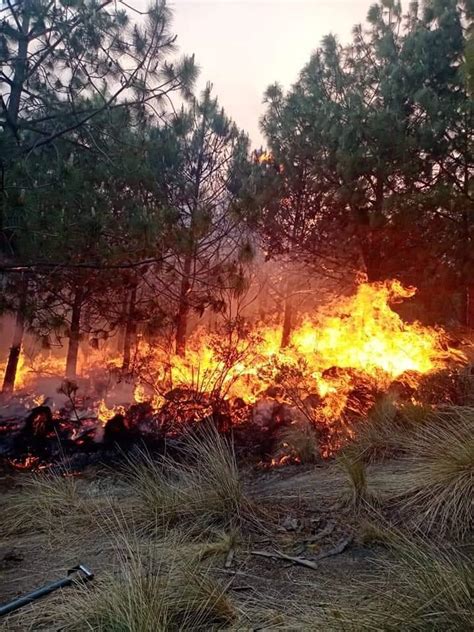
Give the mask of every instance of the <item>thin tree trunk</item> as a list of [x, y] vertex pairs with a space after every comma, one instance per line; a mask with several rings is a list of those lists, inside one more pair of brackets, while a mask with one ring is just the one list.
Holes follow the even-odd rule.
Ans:
[[118, 329], [117, 342], [117, 352], [123, 356], [128, 314], [129, 304], [129, 294], [127, 294], [122, 303], [121, 313], [120, 318], [120, 324]]
[[474, 327], [474, 282], [472, 277], [472, 273], [474, 269], [474, 264], [472, 250], [473, 246], [471, 238], [471, 229], [470, 225], [469, 210], [465, 209], [462, 216], [463, 239], [462, 248], [463, 252], [462, 257], [462, 269], [461, 273], [462, 277], [462, 309], [461, 320], [463, 325], [469, 328]]
[[129, 304], [127, 313], [127, 317], [124, 340], [123, 353], [123, 360], [122, 369], [127, 372], [130, 366], [131, 354], [131, 348], [135, 338], [136, 330], [135, 308], [137, 288], [135, 284], [130, 293]]
[[375, 200], [373, 209], [369, 210], [366, 208], [352, 208], [353, 214], [355, 219], [357, 235], [360, 246], [360, 250], [365, 268], [368, 281], [373, 282], [383, 280], [384, 276], [382, 267], [383, 257], [382, 249], [383, 245], [381, 228], [384, 222], [383, 212], [384, 192], [384, 184], [382, 176], [378, 176], [375, 191]]
[[285, 294], [284, 309], [284, 315], [281, 341], [280, 348], [283, 349], [289, 346], [292, 331], [293, 315], [292, 293], [291, 282], [291, 277], [292, 276], [288, 275]]
[[[26, 72], [29, 40], [28, 35], [30, 23], [30, 2], [26, 1], [18, 42], [17, 57], [6, 115], [7, 123], [14, 137], [17, 137], [17, 127], [21, 98]], [[20, 306], [16, 316], [15, 328], [6, 368], [3, 385], [2, 392], [9, 393], [13, 391], [16, 378], [17, 369], [20, 356], [24, 333], [25, 319], [24, 311], [26, 304], [28, 286], [27, 281], [22, 281]], [[2, 164], [2, 213], [1, 222], [2, 238], [4, 229], [3, 222], [4, 168]]]
[[23, 87], [26, 75], [28, 53], [29, 39], [28, 35], [30, 23], [30, 2], [27, 0], [23, 13], [21, 28], [19, 35], [17, 54], [9, 101], [7, 114], [8, 116], [8, 123], [13, 127], [12, 132], [17, 135], [17, 125]]
[[[472, 235], [473, 225], [473, 211], [469, 199], [470, 174], [469, 163], [466, 158], [464, 169], [464, 178], [463, 187], [465, 198], [464, 208], [462, 214], [463, 251], [462, 262], [463, 267], [462, 271], [463, 285], [463, 307], [462, 320], [464, 325], [469, 328], [474, 328], [474, 253], [473, 255], [474, 245]], [[466, 145], [466, 156], [468, 153], [469, 149]]]
[[80, 339], [80, 326], [83, 297], [83, 286], [77, 286], [75, 292], [74, 301], [72, 309], [70, 333], [66, 365], [66, 377], [69, 379], [75, 379], [77, 374], [77, 362]]
[[197, 245], [195, 239], [195, 217], [199, 204], [202, 173], [205, 147], [204, 146], [207, 121], [207, 116], [203, 114], [201, 126], [200, 141], [200, 149], [196, 167], [196, 179], [194, 184], [194, 188], [190, 221], [190, 231], [191, 241], [188, 254], [186, 254], [183, 269], [183, 274], [180, 291], [178, 310], [176, 321], [176, 337], [175, 335], [176, 354], [183, 357], [186, 351], [186, 342], [188, 319], [190, 309], [189, 300], [189, 295], [191, 288], [191, 270], [193, 261], [197, 255]]
[[27, 280], [23, 280], [21, 285], [20, 304], [17, 312], [13, 337], [6, 368], [5, 373], [2, 391], [4, 393], [9, 393], [13, 392], [14, 388], [23, 339], [25, 326], [25, 311], [28, 288]]
[[175, 340], [176, 350], [176, 354], [183, 357], [185, 355], [188, 318], [189, 312], [189, 303], [190, 279], [192, 260], [192, 254], [187, 254], [184, 262], [183, 275], [181, 285], [178, 309], [176, 324], [176, 335]]
[[376, 230], [369, 229], [368, 234], [366, 236], [367, 241], [365, 247], [362, 247], [364, 262], [366, 270], [367, 278], [369, 282], [374, 282], [383, 280], [383, 275], [381, 266], [382, 258], [381, 247], [379, 241], [379, 236]]

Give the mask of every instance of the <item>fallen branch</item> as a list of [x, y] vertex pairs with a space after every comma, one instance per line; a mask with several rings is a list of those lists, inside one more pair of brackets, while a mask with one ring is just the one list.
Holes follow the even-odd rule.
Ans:
[[235, 551], [233, 548], [231, 548], [228, 553], [225, 562], [224, 566], [227, 570], [228, 569], [231, 567], [234, 557]]
[[340, 554], [351, 544], [353, 540], [353, 536], [352, 535], [347, 538], [341, 541], [333, 548], [326, 551], [323, 551], [313, 558], [312, 557], [313, 561], [318, 561], [322, 559]]
[[279, 551], [276, 551], [272, 553], [263, 551], [250, 551], [254, 555], [276, 559], [280, 559], [290, 561], [297, 564], [316, 570], [318, 565], [306, 559], [297, 557], [291, 556]]
[[272, 552], [254, 550], [250, 552], [254, 555], [275, 559], [280, 559], [293, 562], [292, 563], [316, 570], [320, 567], [316, 562], [328, 557], [337, 555], [343, 552], [353, 540], [353, 536], [349, 536], [349, 537], [341, 541], [332, 549], [322, 552], [310, 560], [305, 558], [288, 555], [280, 551], [276, 550]]

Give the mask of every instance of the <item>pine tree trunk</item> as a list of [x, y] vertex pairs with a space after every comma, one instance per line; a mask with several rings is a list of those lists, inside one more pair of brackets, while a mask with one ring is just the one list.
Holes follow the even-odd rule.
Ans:
[[25, 310], [27, 297], [28, 285], [27, 281], [23, 280], [21, 285], [20, 304], [19, 308], [17, 312], [13, 337], [6, 368], [5, 373], [2, 391], [4, 393], [9, 393], [13, 392], [16, 378], [18, 364], [20, 356], [24, 333], [25, 325]]
[[[465, 326], [469, 328], [474, 328], [474, 264], [473, 221], [473, 212], [472, 207], [469, 203], [470, 175], [470, 166], [468, 160], [465, 161], [463, 189], [465, 197], [465, 203], [462, 215], [462, 227], [463, 249], [462, 263], [463, 267], [462, 271], [463, 285], [463, 306], [462, 321]], [[468, 147], [465, 152], [468, 153]]]
[[130, 293], [129, 304], [127, 314], [127, 319], [125, 331], [123, 351], [123, 359], [122, 370], [128, 371], [130, 365], [132, 345], [135, 338], [136, 331], [135, 308], [137, 288], [135, 285]]
[[74, 301], [72, 309], [69, 341], [66, 365], [66, 377], [69, 379], [75, 379], [77, 375], [77, 362], [80, 339], [80, 326], [83, 297], [83, 290], [82, 286], [77, 286], [75, 292]]
[[129, 304], [129, 295], [123, 300], [122, 304], [120, 320], [120, 325], [118, 329], [117, 342], [117, 347], [116, 345], [117, 352], [123, 356], [125, 339], [127, 323], [127, 319]]
[[462, 273], [462, 306], [461, 321], [464, 326], [470, 328], [474, 328], [474, 283], [472, 277], [472, 272], [474, 269], [474, 264], [472, 250], [473, 246], [470, 234], [471, 232], [468, 210], [463, 211], [463, 240]]
[[381, 269], [382, 257], [381, 248], [378, 242], [378, 236], [376, 231], [370, 229], [367, 236], [367, 244], [365, 248], [363, 248], [363, 256], [368, 282], [374, 282], [383, 280], [382, 267]]
[[188, 254], [185, 259], [183, 271], [177, 317], [176, 326], [176, 335], [175, 339], [176, 349], [176, 354], [182, 357], [184, 357], [186, 350], [186, 340], [189, 309], [189, 293], [191, 285], [190, 282], [190, 277], [192, 261], [192, 255]]
[[474, 329], [474, 284], [466, 284], [464, 291], [464, 325], [469, 328]]
[[291, 281], [289, 276], [287, 280], [286, 290], [285, 294], [284, 311], [284, 315], [281, 341], [280, 348], [283, 349], [289, 346], [292, 330], [293, 313], [293, 309], [291, 291]]
[[376, 185], [374, 206], [370, 211], [366, 208], [352, 208], [356, 224], [356, 229], [362, 257], [368, 281], [373, 282], [380, 281], [384, 279], [383, 269], [382, 265], [383, 261], [383, 250], [382, 227], [384, 223], [383, 209], [384, 197], [384, 185], [383, 178], [379, 175]]
[[19, 34], [17, 55], [11, 89], [7, 112], [7, 121], [10, 125], [14, 134], [17, 135], [17, 125], [22, 93], [26, 76], [28, 57], [30, 18], [30, 1], [26, 0], [24, 7], [21, 28]]

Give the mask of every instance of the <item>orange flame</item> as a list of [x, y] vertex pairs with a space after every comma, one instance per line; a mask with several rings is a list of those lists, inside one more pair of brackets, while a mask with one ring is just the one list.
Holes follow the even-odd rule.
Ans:
[[[376, 389], [387, 389], [394, 380], [402, 379], [415, 387], [422, 375], [444, 368], [449, 360], [465, 360], [463, 354], [449, 347], [446, 334], [440, 329], [426, 327], [418, 323], [406, 323], [389, 305], [413, 296], [415, 289], [403, 287], [397, 280], [377, 283], [360, 283], [354, 296], [338, 299], [316, 315], [306, 315], [294, 330], [288, 348], [280, 349], [280, 326], [260, 325], [249, 331], [228, 330], [224, 335], [197, 330], [189, 337], [186, 357], [180, 357], [153, 345], [140, 342], [136, 369], [135, 402], [151, 401], [157, 408], [164, 404], [163, 395], [174, 388], [184, 388], [229, 399], [239, 398], [246, 403], [254, 403], [270, 387], [278, 386], [286, 398], [291, 393], [302, 401], [311, 396], [321, 400], [317, 413], [329, 421], [338, 419], [344, 411], [351, 393], [364, 381]], [[29, 365], [22, 355], [19, 367], [18, 387], [28, 386], [32, 377], [53, 370], [60, 376], [64, 369], [64, 361], [53, 358], [37, 360], [35, 365]], [[80, 373], [87, 375], [94, 367], [120, 367], [120, 359], [102, 353], [80, 362]], [[108, 408], [102, 400], [99, 406], [99, 416], [104, 424], [117, 410]]]

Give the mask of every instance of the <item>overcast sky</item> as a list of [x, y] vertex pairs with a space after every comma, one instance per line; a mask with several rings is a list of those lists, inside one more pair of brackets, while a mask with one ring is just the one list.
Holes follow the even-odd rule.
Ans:
[[[320, 43], [325, 34], [335, 33], [342, 42], [348, 41], [354, 24], [364, 21], [369, 7], [375, 0], [175, 0], [167, 2], [174, 12], [174, 31], [178, 36], [177, 42], [182, 52], [194, 54], [201, 71], [198, 85], [203, 86], [210, 80], [222, 105], [239, 126], [249, 133], [254, 146], [263, 142], [258, 123], [263, 112], [262, 97], [267, 85], [277, 81], [287, 88], [295, 81], [299, 71], [309, 59], [311, 53]], [[147, 4], [146, 0], [128, 0], [132, 4], [140, 7]]]

